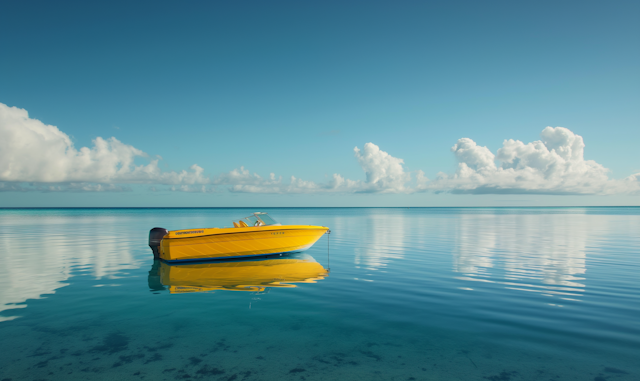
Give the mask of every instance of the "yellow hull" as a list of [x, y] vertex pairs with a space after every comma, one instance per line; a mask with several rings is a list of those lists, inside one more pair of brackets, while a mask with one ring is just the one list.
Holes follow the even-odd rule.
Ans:
[[297, 287], [292, 283], [312, 283], [325, 277], [329, 274], [319, 263], [307, 256], [307, 258], [284, 258], [261, 260], [175, 265], [162, 263], [159, 271], [160, 280], [163, 285], [168, 286], [171, 293], [183, 293], [222, 290], [262, 292], [268, 287]]
[[166, 261], [173, 262], [192, 261], [214, 259], [227, 259], [302, 251], [308, 249], [329, 229], [321, 226], [285, 225], [283, 226], [264, 226], [256, 227], [196, 229], [170, 231], [162, 240], [160, 244], [160, 258]]

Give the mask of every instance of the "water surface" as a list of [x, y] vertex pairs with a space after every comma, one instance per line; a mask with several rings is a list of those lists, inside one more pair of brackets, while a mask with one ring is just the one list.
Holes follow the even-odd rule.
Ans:
[[[0, 210], [0, 380], [144, 380], [355, 380], [640, 380], [640, 208], [315, 208], [301, 209], [263, 209], [285, 224], [311, 224], [331, 227], [329, 259], [327, 235], [305, 253], [255, 264], [254, 268], [170, 268], [173, 278], [161, 278], [162, 264], [154, 262], [147, 244], [148, 230], [156, 225], [170, 229], [224, 226], [257, 210], [239, 209], [60, 209]], [[313, 271], [297, 279], [287, 262], [292, 259]], [[196, 272], [190, 285], [187, 270]]]

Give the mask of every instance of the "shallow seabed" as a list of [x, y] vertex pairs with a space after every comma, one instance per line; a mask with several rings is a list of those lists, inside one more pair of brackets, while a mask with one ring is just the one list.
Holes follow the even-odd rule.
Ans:
[[263, 380], [611, 380], [640, 380], [640, 208], [476, 208], [318, 209], [263, 209], [284, 224], [309, 224], [330, 226], [330, 263], [327, 257], [327, 235], [304, 255], [293, 256], [331, 268], [328, 276], [304, 283], [282, 281], [288, 273], [253, 288], [251, 278], [233, 290], [207, 288], [217, 279], [199, 279], [192, 292], [178, 293], [167, 279], [161, 279], [147, 244], [148, 230], [158, 225], [169, 229], [222, 226], [258, 210], [236, 209], [104, 209], [0, 210], [0, 380], [158, 380], [209, 379], [234, 381]]

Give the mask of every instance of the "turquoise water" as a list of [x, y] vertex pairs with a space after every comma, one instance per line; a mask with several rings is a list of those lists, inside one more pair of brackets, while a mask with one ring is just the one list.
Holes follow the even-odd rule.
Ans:
[[383, 209], [313, 208], [309, 209], [262, 209], [284, 224], [311, 224], [331, 227], [329, 261], [326, 236], [303, 255], [293, 256], [331, 268], [328, 276], [308, 283], [291, 283], [289, 287], [265, 287], [259, 291], [226, 291], [175, 293], [160, 279], [147, 242], [149, 228], [159, 226], [171, 229], [224, 226], [258, 209], [104, 209], [0, 210], [0, 380], [174, 380], [209, 379], [235, 381], [264, 380], [638, 380], [640, 374], [640, 208], [397, 208]]

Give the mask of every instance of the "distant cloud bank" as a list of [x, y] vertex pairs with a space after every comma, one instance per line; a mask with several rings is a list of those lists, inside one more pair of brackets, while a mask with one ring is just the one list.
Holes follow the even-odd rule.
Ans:
[[[459, 139], [451, 149], [458, 162], [458, 168], [454, 174], [439, 173], [434, 180], [429, 180], [422, 171], [405, 172], [403, 160], [391, 155], [372, 143], [366, 143], [362, 149], [354, 148], [354, 155], [365, 175], [365, 180], [352, 180], [335, 173], [325, 184], [307, 181], [291, 176], [287, 182], [273, 173], [265, 178], [242, 167], [214, 178], [205, 176], [203, 168], [194, 163], [187, 171], [163, 171], [158, 167], [159, 158], [151, 158], [144, 152], [113, 137], [106, 139], [99, 137], [93, 140], [93, 146], [76, 149], [69, 136], [55, 127], [30, 118], [26, 110], [0, 104], [0, 191], [36, 191], [53, 192], [68, 191], [97, 192], [130, 190], [129, 184], [166, 185], [169, 190], [191, 192], [286, 193], [392, 193], [445, 192], [475, 194], [585, 194], [596, 195], [640, 193], [640, 172], [621, 180], [608, 179], [608, 170], [594, 161], [584, 159], [584, 143], [582, 137], [563, 127], [546, 127], [541, 134], [541, 140], [525, 144], [517, 140], [505, 140], [495, 154], [468, 138]], [[135, 157], [148, 158], [147, 165], [134, 165]], [[154, 186], [152, 190], [163, 190]]]

